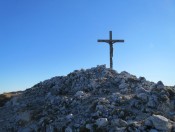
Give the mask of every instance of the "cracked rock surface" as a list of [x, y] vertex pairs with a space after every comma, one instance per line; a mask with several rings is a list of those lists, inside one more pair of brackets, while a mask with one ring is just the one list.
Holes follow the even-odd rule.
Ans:
[[124, 71], [120, 73], [105, 67], [105, 65], [101, 65], [99, 66], [85, 70], [76, 70], [66, 76], [60, 76], [49, 79], [39, 83], [28, 89], [17, 94], [5, 102], [1, 103], [0, 110], [0, 132], [59, 132], [63, 131], [68, 132], [94, 132], [98, 131], [103, 132], [170, 132], [175, 132], [175, 87], [166, 86], [160, 81], [156, 83], [148, 81], [143, 77], [139, 77], [139, 78]]

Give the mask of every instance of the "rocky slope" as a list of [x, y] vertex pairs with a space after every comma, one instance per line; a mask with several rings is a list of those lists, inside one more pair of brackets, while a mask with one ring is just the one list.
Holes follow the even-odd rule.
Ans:
[[0, 132], [16, 132], [14, 131], [23, 132], [59, 132], [63, 131], [70, 132], [78, 131], [85, 132], [91, 132], [95, 131], [106, 132], [106, 131], [113, 132], [162, 132], [166, 132], [175, 131], [175, 87], [164, 86], [161, 81], [155, 83], [147, 81], [144, 77], [137, 78], [137, 77], [126, 72], [117, 73], [117, 71], [106, 68], [104, 64], [87, 70], [77, 70], [65, 76], [59, 76], [39, 83], [15, 96], [4, 105], [0, 107]]
[[1, 94], [0, 95], [0, 107], [4, 106], [6, 102], [10, 100], [12, 98], [16, 96], [17, 96], [22, 93], [22, 91], [18, 91], [16, 92], [12, 92]]

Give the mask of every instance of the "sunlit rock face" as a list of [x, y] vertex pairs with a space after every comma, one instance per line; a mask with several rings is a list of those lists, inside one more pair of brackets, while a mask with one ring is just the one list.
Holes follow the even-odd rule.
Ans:
[[0, 105], [0, 132], [17, 131], [21, 132], [25, 131], [30, 132], [34, 131], [45, 132], [56, 132], [65, 131], [69, 132], [80, 131], [84, 132], [107, 131], [118, 131], [123, 132], [127, 131], [131, 132], [168, 131], [175, 131], [175, 123], [174, 125], [175, 117], [175, 88], [166, 86], [160, 81], [157, 83], [147, 81], [144, 77], [137, 77], [126, 72], [119, 73], [114, 70], [108, 68], [104, 65], [85, 70], [76, 70], [66, 76], [60, 76], [49, 79], [39, 83], [7, 100]]

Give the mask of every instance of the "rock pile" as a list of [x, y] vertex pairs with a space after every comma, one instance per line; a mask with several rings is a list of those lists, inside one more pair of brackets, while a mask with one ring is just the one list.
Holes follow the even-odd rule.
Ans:
[[36, 131], [41, 132], [61, 132], [59, 131], [72, 132], [76, 131], [85, 132], [93, 132], [97, 131], [106, 132], [150, 132], [168, 132], [175, 131], [175, 87], [170, 87], [166, 86], [160, 81], [156, 83], [148, 81], [143, 77], [137, 77], [126, 72], [117, 73], [117, 71], [106, 68], [104, 64], [87, 70], [77, 70], [65, 76], [60, 76], [41, 82], [26, 90], [17, 96], [14, 97], [3, 106], [0, 109], [0, 132], [12, 131], [25, 132], [32, 132]]

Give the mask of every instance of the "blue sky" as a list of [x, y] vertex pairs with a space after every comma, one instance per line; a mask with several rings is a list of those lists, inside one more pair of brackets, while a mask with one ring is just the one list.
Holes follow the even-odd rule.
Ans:
[[156, 81], [162, 80], [165, 85], [175, 85], [175, 60], [174, 62], [175, 54], [174, 50], [175, 48], [175, 0], [88, 0], [1, 0], [0, 3], [0, 86], [0, 93], [10, 91], [23, 90], [30, 87], [39, 82], [52, 77], [61, 75], [65, 75], [76, 69], [95, 67], [97, 65], [106, 64], [109, 68], [109, 46], [104, 43], [97, 43], [97, 39], [107, 39], [109, 36], [109, 31], [113, 30], [113, 38], [118, 39], [124, 39], [126, 43], [119, 43], [114, 45], [114, 68], [119, 72], [126, 71], [137, 76], [144, 76], [148, 80], [158, 82]]

